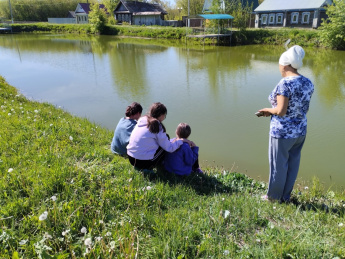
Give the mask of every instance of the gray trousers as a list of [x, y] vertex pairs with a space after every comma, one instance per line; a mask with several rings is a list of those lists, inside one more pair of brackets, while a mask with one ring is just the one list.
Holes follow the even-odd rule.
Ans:
[[289, 201], [291, 193], [293, 189], [294, 184], [296, 180], [299, 168], [301, 155], [301, 150], [303, 146], [305, 140], [305, 136], [300, 137], [292, 139], [282, 139], [270, 137], [269, 144], [269, 160], [270, 168], [269, 185], [267, 195], [271, 199], [283, 201]]

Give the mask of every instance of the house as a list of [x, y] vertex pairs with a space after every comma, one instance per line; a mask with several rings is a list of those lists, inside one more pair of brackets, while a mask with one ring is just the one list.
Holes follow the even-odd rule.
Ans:
[[164, 17], [167, 13], [161, 5], [157, 4], [153, 4], [144, 2], [134, 1], [129, 1], [121, 0], [115, 8], [114, 13], [115, 18], [119, 23], [126, 22], [132, 25], [165, 25], [164, 21]]
[[[86, 3], [78, 3], [75, 11], [76, 21], [77, 24], [87, 24], [88, 22], [88, 16], [90, 11], [90, 5], [92, 4]], [[107, 11], [104, 5], [103, 4], [99, 4], [99, 8], [102, 9], [104, 9], [107, 13]]]
[[263, 0], [265, 1], [254, 10], [255, 16], [255, 28], [270, 27], [294, 27], [311, 28], [315, 28], [319, 27], [321, 22], [322, 18], [327, 18], [325, 11], [325, 6], [332, 4], [332, 0]]

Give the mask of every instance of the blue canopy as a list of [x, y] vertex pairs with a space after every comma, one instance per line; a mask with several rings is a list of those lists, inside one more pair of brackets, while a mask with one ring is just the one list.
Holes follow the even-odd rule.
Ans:
[[205, 19], [211, 20], [218, 19], [234, 19], [234, 17], [228, 14], [200, 14], [198, 15]]

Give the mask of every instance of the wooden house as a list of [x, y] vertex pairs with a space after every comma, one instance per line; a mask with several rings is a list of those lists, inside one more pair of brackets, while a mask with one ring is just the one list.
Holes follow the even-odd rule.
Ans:
[[[75, 11], [76, 23], [79, 24], [87, 24], [88, 22], [88, 16], [90, 11], [91, 11], [89, 3], [78, 3], [78, 4]], [[102, 9], [104, 9], [107, 13], [107, 11], [104, 5], [103, 4], [99, 4], [99, 8]]]
[[167, 13], [161, 5], [157, 4], [153, 4], [144, 2], [134, 1], [127, 1], [121, 0], [115, 8], [114, 13], [115, 18], [119, 23], [126, 22], [132, 25], [165, 25], [164, 21], [164, 17]]
[[325, 6], [332, 4], [332, 0], [264, 0], [262, 4], [257, 7], [254, 11], [255, 15], [255, 28], [270, 27], [290, 27], [311, 28], [315, 28], [319, 27], [321, 22], [322, 18], [327, 18], [325, 10]]

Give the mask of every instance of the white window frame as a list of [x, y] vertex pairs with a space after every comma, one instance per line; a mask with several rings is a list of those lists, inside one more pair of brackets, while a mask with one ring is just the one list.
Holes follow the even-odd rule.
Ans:
[[266, 14], [262, 14], [261, 17], [261, 23], [262, 25], [266, 25], [268, 21], [268, 15]]
[[[293, 12], [291, 15], [291, 24], [298, 24], [299, 14], [298, 12]], [[296, 16], [296, 21], [294, 21], [294, 19]]]
[[275, 24], [275, 14], [269, 14], [268, 23], [271, 24]]
[[[283, 13], [277, 13], [276, 16], [276, 24], [283, 24], [284, 17]], [[281, 17], [281, 21], [279, 23], [279, 17]]]
[[[302, 15], [302, 19], [301, 23], [304, 24], [309, 24], [310, 18], [310, 12], [303, 12]], [[307, 21], [305, 23], [304, 18], [307, 17]]]

